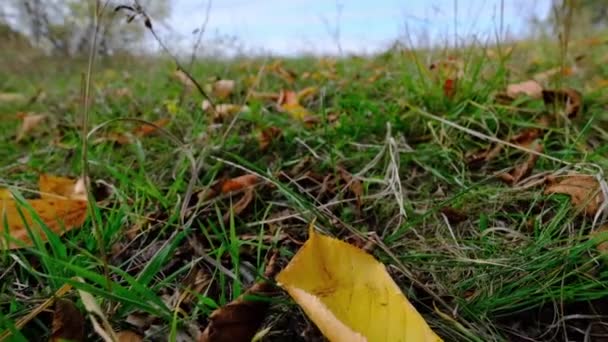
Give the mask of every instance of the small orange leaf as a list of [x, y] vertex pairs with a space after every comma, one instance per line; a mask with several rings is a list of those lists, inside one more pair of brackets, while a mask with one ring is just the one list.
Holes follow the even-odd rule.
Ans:
[[146, 136], [151, 134], [157, 131], [159, 127], [163, 127], [167, 125], [170, 121], [170, 119], [168, 118], [163, 118], [153, 122], [152, 121], [153, 125], [149, 124], [144, 124], [135, 128], [133, 131], [133, 134], [140, 137]]
[[545, 190], [545, 194], [552, 194], [557, 193], [570, 195], [572, 204], [580, 209], [584, 210], [585, 214], [591, 216], [595, 215], [605, 199], [600, 189], [600, 186], [597, 180], [593, 176], [580, 174], [573, 174], [559, 180], [553, 179], [548, 179], [549, 185]]
[[443, 90], [446, 97], [451, 98], [455, 95], [456, 89], [456, 80], [452, 79], [446, 79], [444, 82]]
[[279, 128], [275, 127], [270, 127], [261, 131], [258, 138], [259, 146], [260, 150], [264, 151], [265, 150], [269, 147], [272, 142], [273, 141], [277, 139], [281, 136], [282, 132]]
[[245, 188], [250, 187], [258, 183], [259, 179], [256, 175], [252, 174], [243, 175], [238, 177], [227, 180], [222, 183], [221, 190], [222, 193], [229, 193], [229, 192], [241, 190]]

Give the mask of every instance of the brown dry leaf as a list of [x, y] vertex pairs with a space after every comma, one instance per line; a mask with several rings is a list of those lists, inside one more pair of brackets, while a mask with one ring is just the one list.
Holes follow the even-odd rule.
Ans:
[[[251, 341], [256, 332], [264, 321], [270, 302], [266, 300], [261, 300], [253, 297], [270, 297], [277, 293], [276, 288], [269, 282], [262, 280], [251, 287], [235, 300], [216, 310], [209, 317], [209, 323], [197, 342], [222, 342], [245, 341]], [[279, 270], [276, 263], [277, 253], [270, 258], [265, 270], [264, 275], [265, 279], [272, 279], [277, 274]]]
[[251, 187], [257, 184], [259, 180], [259, 177], [253, 174], [247, 174], [224, 181], [221, 186], [221, 193], [227, 193], [240, 190]]
[[345, 169], [341, 167], [339, 167], [340, 176], [344, 182], [348, 185], [349, 189], [353, 194], [356, 198], [357, 207], [360, 211], [362, 205], [363, 187], [361, 182], [358, 178], [354, 178], [352, 174]]
[[47, 118], [46, 114], [20, 113], [16, 116], [22, 120], [22, 124], [18, 130], [16, 137], [17, 142], [21, 141], [26, 135], [37, 127]]
[[196, 87], [194, 83], [183, 71], [178, 69], [173, 73], [173, 77], [177, 80], [189, 91], [193, 90]]
[[236, 83], [234, 80], [230, 80], [222, 79], [223, 80], [218, 80], [211, 84], [211, 92], [216, 98], [221, 99], [226, 99], [231, 95], [234, 90]]
[[447, 206], [449, 207], [441, 207], [440, 212], [447, 218], [448, 222], [452, 224], [456, 224], [460, 223], [464, 221], [468, 218], [466, 214], [460, 210], [452, 207]]
[[[476, 152], [467, 156], [467, 163], [472, 167], [478, 167], [482, 164], [491, 160], [495, 158], [499, 155], [503, 148], [503, 144], [497, 144], [492, 147]], [[543, 134], [542, 130], [535, 128], [526, 128], [516, 135], [510, 138], [508, 141], [514, 144], [524, 147], [528, 147], [538, 138]]]
[[[500, 179], [509, 184], [513, 185], [519, 182], [523, 178], [528, 175], [533, 169], [539, 156], [536, 154], [530, 154], [527, 160], [523, 163], [513, 168], [510, 172], [506, 173], [502, 173], [498, 175]], [[543, 149], [542, 145], [539, 144], [535, 146], [534, 150], [540, 153]]]
[[245, 189], [242, 197], [232, 206], [230, 211], [224, 214], [223, 218], [224, 222], [229, 222], [231, 216], [237, 216], [241, 214], [249, 205], [252, 201], [254, 197], [254, 191], [253, 187], [249, 187]]
[[217, 122], [221, 122], [233, 116], [238, 113], [243, 112], [249, 112], [249, 107], [245, 105], [225, 104], [215, 104], [214, 108], [208, 100], [203, 100], [202, 104], [201, 106], [204, 112], [208, 112], [213, 113], [213, 121]]
[[[61, 235], [70, 230], [81, 226], [85, 221], [87, 214], [87, 200], [65, 199], [48, 199], [36, 199], [27, 201], [28, 204], [46, 226], [56, 234]], [[28, 233], [27, 226], [35, 234], [39, 234], [42, 240], [46, 240], [46, 235], [28, 209], [18, 205], [16, 201], [8, 199], [0, 200], [0, 212], [2, 220], [6, 220], [9, 235], [12, 239], [23, 242], [23, 245], [10, 240], [8, 237], [0, 239], [0, 249], [14, 249], [32, 245], [32, 241]], [[21, 219], [20, 210], [22, 214], [25, 220]]]
[[273, 126], [265, 129], [261, 131], [258, 137], [259, 146], [260, 150], [264, 151], [269, 147], [272, 142], [276, 140], [282, 135], [282, 131], [278, 128]]
[[506, 93], [509, 97], [514, 98], [521, 94], [527, 95], [533, 98], [542, 98], [543, 89], [541, 85], [535, 80], [529, 80], [522, 82], [508, 85], [507, 88]]
[[602, 194], [599, 183], [594, 176], [579, 174], [572, 174], [558, 180], [554, 178], [547, 179], [549, 184], [544, 193], [547, 194], [552, 194], [557, 193], [570, 195], [571, 199], [571, 203], [579, 209], [584, 210], [585, 214], [591, 216], [595, 215], [600, 207], [604, 200], [603, 192]]
[[168, 118], [162, 118], [155, 121], [150, 124], [144, 124], [135, 128], [133, 131], [133, 134], [139, 137], [143, 137], [151, 134], [157, 131], [159, 127], [163, 127], [167, 125], [171, 120]]
[[110, 142], [115, 143], [120, 145], [124, 145], [133, 143], [134, 138], [131, 134], [125, 133], [113, 132], [109, 132], [103, 136], [93, 140], [93, 144], [97, 144], [105, 142]]
[[52, 324], [52, 332], [49, 340], [53, 342], [70, 341], [77, 342], [85, 340], [85, 318], [71, 300], [60, 298], [55, 301]]
[[582, 97], [581, 93], [574, 89], [570, 88], [564, 88], [566, 89], [547, 90], [543, 90], [542, 95], [544, 101], [546, 106], [551, 106], [564, 105], [564, 113], [568, 118], [572, 118], [576, 117], [579, 112], [581, 108], [582, 102]]
[[144, 338], [140, 335], [132, 331], [128, 330], [124, 330], [116, 333], [117, 341], [118, 342], [142, 342]]
[[471, 154], [466, 157], [469, 166], [474, 167], [478, 167], [482, 164], [491, 160], [498, 156], [502, 150], [503, 146], [502, 144], [497, 144], [492, 147]]

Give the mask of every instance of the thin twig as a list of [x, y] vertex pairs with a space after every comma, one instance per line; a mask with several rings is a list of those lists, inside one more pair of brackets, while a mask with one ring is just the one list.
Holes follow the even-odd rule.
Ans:
[[101, 229], [96, 220], [94, 206], [95, 201], [90, 188], [90, 180], [88, 176], [89, 172], [88, 163], [88, 126], [90, 111], [90, 99], [91, 81], [95, 59], [97, 42], [100, 24], [99, 25], [103, 12], [109, 2], [107, 0], [102, 7], [100, 0], [96, 0], [95, 5], [93, 39], [90, 47], [86, 74], [84, 75], [83, 94], [82, 134], [82, 177], [84, 182], [87, 195], [87, 207], [100, 252], [104, 270], [104, 274], [107, 281], [107, 287], [109, 292], [111, 289], [111, 281], [107, 256], [105, 250], [105, 245]]

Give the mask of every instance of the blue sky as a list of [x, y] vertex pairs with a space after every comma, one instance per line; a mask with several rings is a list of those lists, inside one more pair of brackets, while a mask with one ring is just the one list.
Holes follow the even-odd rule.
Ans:
[[[333, 54], [338, 52], [336, 41], [328, 31], [333, 31], [338, 23], [340, 28], [340, 43], [344, 51], [358, 53], [373, 52], [387, 47], [397, 38], [407, 38], [416, 45], [453, 43], [455, 26], [460, 40], [476, 35], [481, 40], [493, 39], [500, 25], [501, 11], [501, 0], [433, 0], [427, 1], [403, 0], [212, 0], [209, 23], [206, 32], [207, 39], [223, 35], [235, 36], [246, 49], [257, 51], [263, 50], [275, 54], [291, 55], [301, 53]], [[192, 31], [201, 25], [204, 18], [208, 0], [172, 0], [172, 15], [166, 22], [174, 37], [179, 37], [180, 44], [190, 44], [193, 39]], [[544, 18], [549, 11], [550, 1], [504, 0], [503, 23], [505, 34], [514, 38], [525, 33], [527, 24], [532, 17]]]

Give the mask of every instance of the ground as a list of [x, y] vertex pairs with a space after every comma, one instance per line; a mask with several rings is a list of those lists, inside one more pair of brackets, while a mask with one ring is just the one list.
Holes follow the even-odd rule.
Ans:
[[[280, 264], [285, 265], [308, 236], [308, 224], [314, 219], [319, 230], [369, 250], [382, 264], [434, 330], [447, 341], [551, 341], [598, 340], [607, 335], [605, 318], [608, 274], [592, 235], [604, 222], [602, 216], [585, 215], [566, 194], [546, 194], [547, 177], [574, 172], [598, 175], [608, 166], [607, 45], [590, 39], [572, 41], [567, 51], [552, 39], [539, 41], [468, 46], [453, 50], [430, 51], [395, 49], [373, 57], [313, 58], [200, 59], [184, 67], [204, 87], [218, 78], [236, 81], [236, 90], [224, 101], [211, 94], [213, 103], [247, 104], [249, 110], [224, 115], [202, 110], [203, 94], [176, 78], [174, 61], [166, 57], [99, 57], [92, 72], [91, 109], [86, 129], [90, 134], [87, 148], [88, 174], [95, 188], [96, 212], [83, 226], [47, 243], [28, 248], [0, 251], [0, 330], [16, 330], [14, 324], [67, 283], [82, 288], [95, 296], [115, 329], [131, 329], [156, 341], [205, 328], [210, 312], [237, 297], [262, 275], [271, 254], [278, 250]], [[23, 94], [25, 100], [0, 102], [0, 185], [14, 187], [30, 198], [40, 173], [77, 178], [82, 174], [83, 77], [87, 61], [12, 56], [0, 69], [0, 92]], [[264, 320], [265, 340], [320, 340], [320, 335], [298, 307], [283, 293], [275, 296]], [[541, 99], [525, 96], [504, 100], [506, 87], [557, 67], [559, 71], [539, 81], [545, 89], [575, 88], [582, 94], [582, 109], [570, 117]], [[26, 340], [50, 335], [52, 313], [46, 309], [20, 329]], [[514, 183], [505, 182], [500, 175], [530, 159], [520, 147], [543, 146], [536, 164]], [[486, 149], [511, 141], [517, 134], [536, 128], [535, 144], [505, 146], [495, 157], [472, 160]], [[300, 91], [309, 87], [310, 95], [300, 99], [305, 112], [286, 110], [274, 96], [287, 90]], [[249, 203], [247, 190], [221, 191], [227, 180], [252, 173], [258, 177]], [[16, 141], [22, 120], [17, 113], [45, 113], [45, 121]], [[137, 134], [138, 123], [120, 118], [133, 118], [153, 122], [165, 118], [165, 131]], [[115, 142], [117, 134], [131, 133], [126, 143]], [[84, 307], [75, 290], [66, 297]]]

